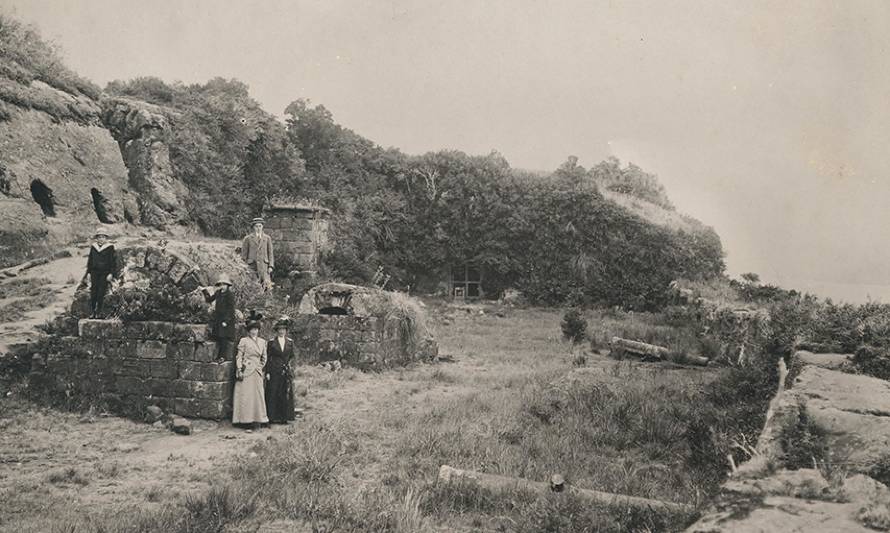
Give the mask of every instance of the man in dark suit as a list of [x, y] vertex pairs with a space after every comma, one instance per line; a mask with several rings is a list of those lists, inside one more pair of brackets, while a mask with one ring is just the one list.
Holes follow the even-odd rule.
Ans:
[[119, 271], [119, 266], [114, 245], [108, 241], [109, 236], [107, 231], [103, 226], [99, 226], [94, 235], [94, 241], [90, 249], [86, 271], [90, 278], [90, 318], [99, 318], [103, 303], [109, 284]]
[[221, 362], [234, 360], [234, 352], [236, 333], [236, 319], [235, 296], [231, 289], [232, 281], [228, 275], [222, 273], [216, 281], [216, 290], [211, 294], [207, 287], [202, 290], [205, 300], [209, 303], [216, 302], [209, 323], [211, 329], [210, 338], [216, 342], [218, 350], [217, 361]]

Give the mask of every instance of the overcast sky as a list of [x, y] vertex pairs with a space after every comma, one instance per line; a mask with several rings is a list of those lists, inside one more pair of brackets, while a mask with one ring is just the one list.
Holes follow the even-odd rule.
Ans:
[[862, 300], [866, 284], [872, 296], [890, 295], [890, 175], [890, 1], [665, 1], [636, 2], [579, 0], [369, 1], [224, 1], [0, 0], [0, 7], [35, 25], [62, 47], [69, 66], [101, 85], [111, 80], [153, 75], [169, 81], [202, 82], [214, 76], [235, 77], [249, 84], [253, 96], [278, 116], [290, 101], [303, 97], [326, 106], [340, 123], [381, 144], [413, 153], [448, 148], [483, 154], [497, 148], [515, 167], [551, 171], [572, 154], [588, 167], [612, 154], [658, 174], [678, 208], [713, 226], [723, 238], [730, 274], [753, 271], [769, 282], [838, 293], [837, 285], [860, 285], [847, 296]]

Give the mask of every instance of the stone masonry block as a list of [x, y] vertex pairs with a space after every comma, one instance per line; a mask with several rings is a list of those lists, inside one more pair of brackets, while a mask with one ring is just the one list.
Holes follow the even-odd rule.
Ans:
[[191, 341], [180, 341], [178, 342], [171, 342], [167, 343], [167, 359], [180, 361], [183, 360], [188, 361], [193, 360], [195, 349], [195, 343]]
[[179, 281], [178, 284], [181, 290], [186, 293], [190, 293], [207, 284], [207, 280], [202, 278], [199, 272], [196, 271], [192, 271], [183, 276]]
[[172, 323], [157, 321], [136, 321], [132, 322], [128, 322], [124, 324], [124, 331], [126, 338], [131, 339], [154, 340], [164, 340], [172, 338], [174, 328]]
[[166, 358], [167, 352], [167, 346], [165, 342], [157, 340], [136, 341], [136, 356], [142, 359], [162, 359]]
[[148, 390], [142, 378], [131, 376], [120, 376], [115, 381], [115, 387], [117, 392], [121, 394], [134, 395], [142, 396], [148, 394]]
[[123, 323], [118, 320], [109, 320], [81, 319], [78, 324], [78, 333], [81, 338], [90, 339], [119, 339], [123, 338]]
[[137, 268], [144, 268], [146, 259], [146, 249], [142, 247], [131, 249], [128, 258], [129, 261], [132, 261], [133, 266]]
[[167, 273], [167, 275], [174, 283], [178, 284], [193, 268], [189, 265], [180, 261], [176, 261], [171, 268]]
[[[134, 340], [127, 340], [125, 341], [116, 341], [113, 345], [119, 357], [126, 358], [137, 358], [137, 345], [138, 341]], [[112, 344], [109, 344], [106, 349], [106, 354], [110, 348], [111, 349]]]
[[154, 397], [172, 397], [173, 389], [174, 388], [171, 380], [165, 379], [150, 378], [143, 380], [143, 386], [147, 396], [148, 395]]
[[166, 274], [171, 268], [176, 260], [174, 257], [162, 251], [152, 249], [154, 250], [150, 250], [146, 258], [146, 266], [158, 272]]
[[228, 381], [213, 382], [201, 381], [175, 380], [173, 389], [176, 397], [187, 398], [196, 398], [218, 400], [227, 400], [232, 393], [232, 383]]
[[193, 360], [199, 362], [204, 362], [208, 363], [216, 360], [218, 352], [217, 343], [210, 341], [212, 342], [196, 343], [194, 345], [194, 349]]
[[180, 379], [195, 381], [225, 381], [231, 378], [233, 374], [234, 362], [214, 363], [188, 362], [183, 362], [180, 366], [179, 373]]
[[179, 415], [187, 417], [200, 418], [221, 419], [227, 417], [227, 409], [224, 401], [218, 400], [199, 399], [191, 398], [176, 398], [174, 401], [174, 412]]
[[204, 324], [174, 324], [173, 329], [172, 338], [176, 340], [201, 342], [207, 339], [208, 333], [208, 327]]
[[178, 361], [162, 360], [153, 360], [149, 362], [150, 377], [157, 378], [174, 379], [178, 377]]
[[106, 346], [110, 344], [105, 341], [96, 339], [85, 339], [79, 341], [79, 346], [82, 351], [85, 351], [88, 356], [92, 358], [102, 358], [106, 357]]
[[136, 359], [127, 358], [123, 359], [119, 359], [110, 364], [113, 375], [120, 376], [133, 377], [142, 375], [142, 361]]

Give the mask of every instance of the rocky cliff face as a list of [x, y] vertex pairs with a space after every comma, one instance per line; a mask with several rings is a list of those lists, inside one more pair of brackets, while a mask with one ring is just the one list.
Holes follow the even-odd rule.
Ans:
[[99, 121], [100, 108], [97, 102], [82, 94], [71, 94], [36, 80], [24, 85], [0, 78], [0, 98], [4, 103], [0, 124], [0, 265], [5, 266], [42, 253], [47, 249], [89, 236], [97, 223], [112, 223], [134, 220], [138, 215], [135, 198], [129, 191], [127, 173], [117, 143]]
[[128, 170], [129, 182], [139, 197], [139, 222], [164, 230], [174, 225], [187, 225], [188, 213], [186, 209], [187, 189], [174, 173], [169, 151], [170, 135], [169, 117], [175, 117], [174, 111], [131, 99], [117, 97], [102, 99], [101, 120], [118, 142], [122, 156]]

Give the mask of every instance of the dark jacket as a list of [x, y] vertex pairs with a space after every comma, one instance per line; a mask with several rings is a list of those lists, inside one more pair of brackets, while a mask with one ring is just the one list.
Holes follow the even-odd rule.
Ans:
[[279, 372], [285, 375], [290, 376], [292, 372], [291, 366], [295, 357], [295, 350], [293, 338], [286, 337], [283, 352], [276, 336], [267, 341], [267, 373]]
[[107, 244], [100, 252], [95, 245], [90, 247], [90, 251], [88, 259], [87, 268], [87, 273], [104, 274], [102, 275], [112, 274], [117, 275], [119, 268], [115, 249], [112, 244]]
[[216, 339], [225, 339], [234, 340], [236, 336], [235, 296], [231, 289], [224, 291], [217, 290], [211, 295], [205, 288], [204, 293], [204, 298], [209, 303], [215, 302], [214, 310], [211, 315], [209, 323], [211, 330], [211, 338]]

